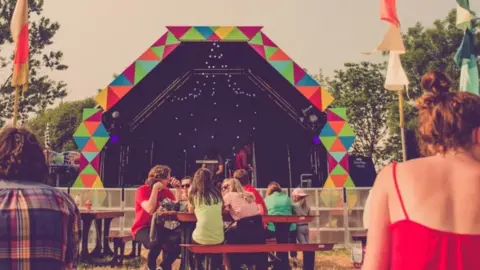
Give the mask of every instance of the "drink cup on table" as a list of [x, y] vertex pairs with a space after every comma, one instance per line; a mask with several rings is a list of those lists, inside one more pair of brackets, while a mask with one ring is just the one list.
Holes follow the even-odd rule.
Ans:
[[90, 200], [86, 200], [85, 205], [85, 206], [89, 212], [92, 208], [92, 202]]

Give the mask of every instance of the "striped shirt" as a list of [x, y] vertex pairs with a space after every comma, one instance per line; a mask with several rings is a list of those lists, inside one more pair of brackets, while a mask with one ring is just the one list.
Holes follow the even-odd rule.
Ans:
[[37, 183], [32, 183], [4, 181], [0, 181], [0, 270], [50, 270], [76, 269], [78, 260], [80, 237], [80, 213], [73, 199], [67, 194], [52, 187]]

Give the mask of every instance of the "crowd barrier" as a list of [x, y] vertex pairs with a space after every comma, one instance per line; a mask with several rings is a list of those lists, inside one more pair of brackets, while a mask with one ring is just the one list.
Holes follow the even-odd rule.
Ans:
[[[310, 223], [310, 239], [312, 243], [331, 242], [342, 244], [346, 246], [350, 246], [351, 242], [350, 234], [364, 230], [363, 225], [363, 210], [370, 188], [307, 188], [303, 190], [308, 194], [307, 201], [312, 211], [312, 215], [319, 216]], [[107, 188], [103, 189], [85, 188], [58, 188], [70, 194], [74, 199], [77, 195], [80, 199], [80, 208], [83, 209], [84, 202], [87, 200], [91, 201], [95, 210], [120, 210], [125, 212], [125, 217], [114, 219], [111, 226], [111, 231], [120, 231], [129, 230], [134, 220], [134, 212], [135, 188], [124, 188], [124, 199], [122, 200], [122, 188]], [[92, 242], [94, 241], [95, 231], [89, 233]], [[258, 189], [264, 197], [266, 189]], [[94, 231], [94, 226], [90, 229]]]

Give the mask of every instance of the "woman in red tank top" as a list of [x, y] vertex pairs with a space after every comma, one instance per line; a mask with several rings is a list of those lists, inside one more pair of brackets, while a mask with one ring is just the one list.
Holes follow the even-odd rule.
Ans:
[[390, 166], [381, 171], [372, 190], [367, 249], [363, 269], [368, 270], [386, 269], [397, 270], [451, 270], [480, 269], [480, 258], [477, 254], [480, 249], [480, 216], [478, 212], [480, 205], [480, 96], [464, 92], [449, 92], [450, 81], [443, 73], [431, 72], [424, 75], [421, 83], [425, 93], [417, 102], [419, 115], [417, 120], [420, 150], [425, 157]]

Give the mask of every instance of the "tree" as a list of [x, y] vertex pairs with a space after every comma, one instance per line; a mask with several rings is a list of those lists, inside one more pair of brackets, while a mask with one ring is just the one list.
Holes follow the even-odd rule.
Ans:
[[[67, 96], [66, 84], [62, 81], [57, 82], [53, 80], [47, 75], [45, 75], [45, 71], [60, 71], [69, 68], [61, 62], [63, 54], [61, 51], [50, 50], [49, 47], [53, 42], [53, 37], [59, 29], [60, 25], [41, 15], [43, 11], [44, 0], [29, 0], [30, 57], [29, 61], [30, 71], [30, 76], [29, 87], [21, 101], [20, 106], [22, 117], [26, 117], [28, 114], [40, 112], [46, 109], [48, 105], [53, 105], [56, 100]], [[0, 0], [0, 55], [7, 47], [11, 48], [13, 42], [10, 31], [10, 21], [17, 0]], [[2, 126], [5, 120], [12, 117], [13, 111], [13, 97], [14, 89], [10, 86], [11, 76], [9, 76], [0, 80], [0, 126]], [[13, 54], [8, 57], [0, 58], [0, 69], [1, 74], [11, 74]]]
[[[438, 70], [447, 74], [453, 81], [453, 89], [457, 89], [459, 84], [458, 81], [460, 77], [460, 69], [455, 66], [453, 59], [457, 49], [460, 45], [463, 37], [463, 31], [456, 27], [456, 15], [455, 10], [451, 10], [445, 19], [434, 21], [432, 27], [426, 28], [419, 23], [414, 26], [409, 28], [403, 36], [406, 49], [406, 53], [401, 56], [402, 63], [410, 82], [408, 93], [410, 100], [404, 92], [405, 103], [404, 109], [406, 128], [411, 130], [415, 130], [417, 113], [413, 101], [423, 94], [420, 86], [420, 80], [422, 75], [430, 71]], [[387, 120], [389, 128], [390, 135], [386, 144], [384, 155], [389, 155], [391, 159], [400, 160], [402, 156], [400, 135], [398, 102], [396, 101], [391, 104]], [[479, 51], [480, 47], [480, 41], [477, 37], [476, 42], [476, 50]]]
[[351, 151], [356, 154], [372, 157], [375, 165], [379, 165], [386, 159], [383, 155], [384, 143], [388, 136], [388, 127], [385, 121], [389, 111], [390, 104], [394, 101], [395, 97], [394, 93], [384, 89], [385, 75], [384, 77], [385, 64], [376, 64], [368, 62], [363, 62], [359, 63], [344, 63], [345, 70], [336, 70], [333, 79], [328, 81], [328, 89], [335, 99], [333, 107], [346, 107], [350, 125], [354, 128], [357, 136]]
[[27, 125], [37, 136], [43, 145], [44, 141], [47, 123], [50, 125], [50, 145], [52, 150], [59, 152], [77, 150], [77, 148], [73, 140], [73, 134], [82, 121], [82, 113], [84, 108], [94, 108], [96, 104], [92, 97], [84, 100], [68, 102], [63, 102], [55, 108], [46, 110], [40, 113], [34, 118], [27, 122]]

